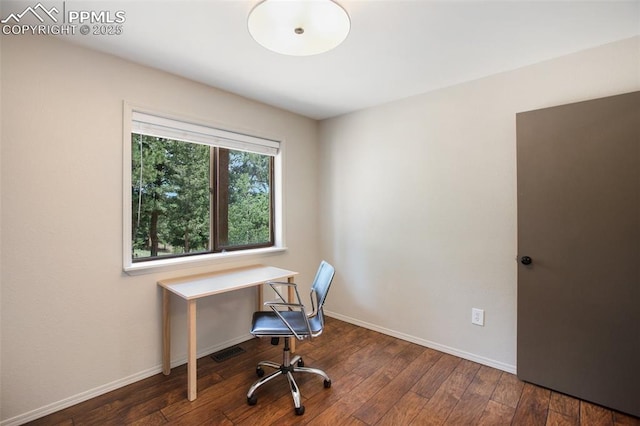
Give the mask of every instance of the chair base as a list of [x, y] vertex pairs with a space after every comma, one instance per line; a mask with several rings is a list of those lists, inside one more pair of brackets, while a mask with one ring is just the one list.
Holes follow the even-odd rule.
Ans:
[[[304, 367], [304, 362], [300, 356], [296, 356], [291, 359], [290, 357], [289, 336], [285, 340], [283, 352], [283, 363], [280, 365], [270, 361], [263, 361], [259, 363], [256, 369], [256, 373], [260, 378], [250, 388], [247, 394], [247, 401], [249, 405], [254, 405], [257, 403], [256, 390], [276, 377], [283, 375], [287, 378], [294, 403], [294, 407], [296, 415], [302, 415], [304, 412], [304, 407], [301, 402], [301, 395], [297, 384], [292, 373], [312, 373], [320, 376], [324, 378], [324, 387], [327, 388], [331, 387], [331, 380], [325, 372], [319, 369]], [[265, 377], [263, 367], [273, 368], [275, 371]]]

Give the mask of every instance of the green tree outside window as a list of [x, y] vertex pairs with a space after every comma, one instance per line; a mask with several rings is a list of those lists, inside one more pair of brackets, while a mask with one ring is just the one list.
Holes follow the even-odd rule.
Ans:
[[139, 261], [201, 253], [273, 246], [272, 188], [273, 158], [267, 155], [233, 150], [133, 133], [131, 141], [132, 157], [131, 171], [132, 183], [132, 253], [134, 261]]

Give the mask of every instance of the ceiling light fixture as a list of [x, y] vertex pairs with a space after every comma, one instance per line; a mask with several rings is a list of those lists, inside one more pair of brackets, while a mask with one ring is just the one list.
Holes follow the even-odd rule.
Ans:
[[346, 11], [338, 4], [331, 0], [264, 0], [255, 6], [250, 13], [248, 19], [248, 28], [251, 35], [259, 44], [268, 49], [281, 54], [297, 56], [305, 56], [319, 54], [330, 50], [336, 47], [344, 41], [350, 30], [350, 19]]

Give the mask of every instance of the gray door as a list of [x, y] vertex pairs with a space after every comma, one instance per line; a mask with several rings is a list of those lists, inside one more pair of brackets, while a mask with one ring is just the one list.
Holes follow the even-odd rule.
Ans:
[[518, 268], [517, 372], [520, 379], [640, 417], [640, 91], [627, 94], [517, 114]]

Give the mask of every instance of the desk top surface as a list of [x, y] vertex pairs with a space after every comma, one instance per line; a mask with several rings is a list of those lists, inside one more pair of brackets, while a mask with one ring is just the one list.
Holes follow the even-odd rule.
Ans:
[[158, 285], [187, 300], [200, 298], [215, 294], [222, 293], [239, 289], [258, 285], [270, 281], [284, 280], [299, 273], [275, 267], [262, 265], [253, 265], [251, 266], [175, 278], [162, 280], [158, 281]]

